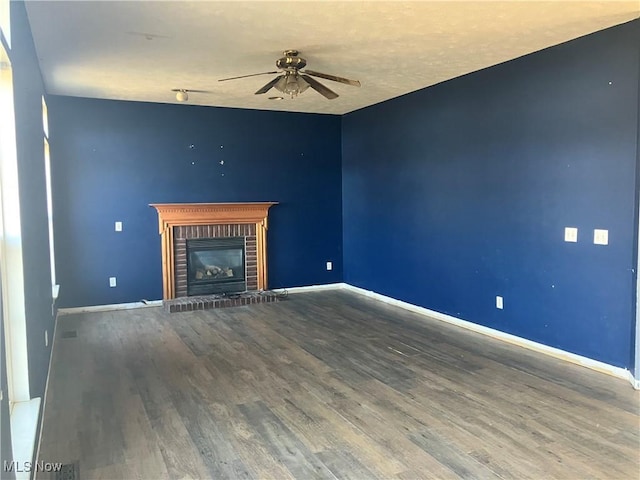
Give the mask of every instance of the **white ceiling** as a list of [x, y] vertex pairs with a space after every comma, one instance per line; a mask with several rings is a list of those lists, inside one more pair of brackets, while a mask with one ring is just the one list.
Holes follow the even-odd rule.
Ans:
[[[343, 2], [191, 1], [170, 2], [160, 1], [27, 1], [26, 5], [47, 93], [63, 95], [167, 103], [178, 103], [171, 88], [202, 89], [212, 93], [190, 94], [188, 104], [335, 114], [346, 113], [633, 19], [640, 15], [640, 1], [513, 1], [483, 1]], [[298, 49], [313, 70], [360, 80], [363, 87], [359, 88], [319, 79], [341, 97], [329, 101], [310, 89], [297, 98], [274, 101], [267, 98], [279, 92], [273, 90], [264, 96], [252, 94], [276, 75], [267, 75], [220, 83], [221, 78], [275, 70], [275, 61], [285, 49]]]

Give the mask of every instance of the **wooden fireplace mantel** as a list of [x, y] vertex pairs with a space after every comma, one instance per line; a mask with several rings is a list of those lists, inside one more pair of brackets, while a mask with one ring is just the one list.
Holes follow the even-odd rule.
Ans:
[[263, 290], [267, 288], [266, 247], [266, 237], [268, 209], [279, 202], [252, 202], [250, 203], [187, 203], [149, 204], [158, 211], [159, 230], [162, 240], [163, 292], [163, 299], [167, 300], [175, 297], [174, 254], [174, 226], [187, 226], [233, 224], [255, 224], [256, 231], [258, 277], [258, 289]]

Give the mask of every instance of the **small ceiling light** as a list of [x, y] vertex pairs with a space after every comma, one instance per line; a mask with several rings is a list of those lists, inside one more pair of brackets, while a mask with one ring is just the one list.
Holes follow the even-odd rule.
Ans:
[[187, 91], [183, 89], [181, 89], [177, 91], [176, 95], [176, 99], [181, 102], [185, 102], [189, 99]]

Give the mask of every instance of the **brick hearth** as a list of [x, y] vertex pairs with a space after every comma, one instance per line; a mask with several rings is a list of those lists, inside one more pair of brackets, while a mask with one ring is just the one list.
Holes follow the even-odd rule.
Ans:
[[263, 303], [270, 303], [282, 300], [282, 296], [272, 291], [266, 292], [247, 292], [242, 294], [227, 296], [216, 295], [183, 297], [164, 301], [163, 306], [168, 313], [196, 311], [197, 310], [206, 310], [216, 308], [220, 308], [242, 306]]

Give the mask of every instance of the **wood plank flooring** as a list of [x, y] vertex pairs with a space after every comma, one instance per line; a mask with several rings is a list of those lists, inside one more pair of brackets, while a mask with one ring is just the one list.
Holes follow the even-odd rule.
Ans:
[[80, 479], [256, 479], [261, 478], [286, 479], [561, 478], [637, 479], [640, 469], [639, 394], [625, 382], [350, 293], [336, 290], [292, 295], [279, 303], [195, 312], [167, 314], [159, 308], [72, 315], [59, 317], [39, 460], [68, 463], [78, 462]]

